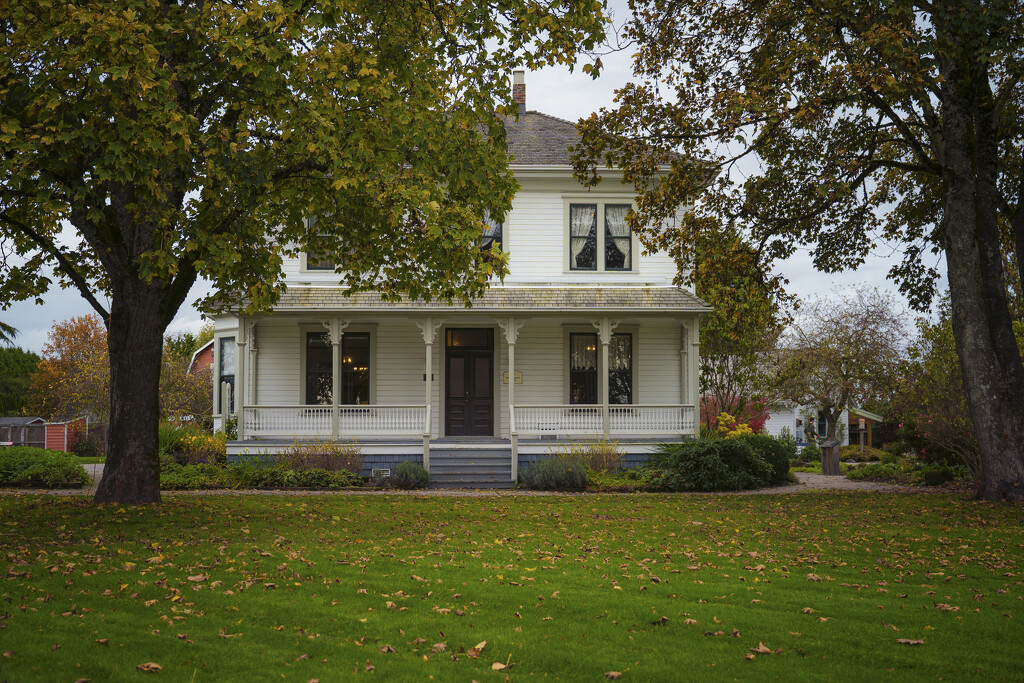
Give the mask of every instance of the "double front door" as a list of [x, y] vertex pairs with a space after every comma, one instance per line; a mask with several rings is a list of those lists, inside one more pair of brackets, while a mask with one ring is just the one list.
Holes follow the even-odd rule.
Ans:
[[445, 380], [445, 434], [449, 436], [494, 436], [494, 363], [493, 329], [480, 328], [446, 329]]

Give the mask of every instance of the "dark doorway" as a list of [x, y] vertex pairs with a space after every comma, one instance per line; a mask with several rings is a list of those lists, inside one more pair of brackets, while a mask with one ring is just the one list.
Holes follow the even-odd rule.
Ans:
[[449, 436], [494, 436], [494, 404], [493, 397], [494, 373], [493, 330], [482, 328], [450, 329], [446, 331], [445, 390], [445, 434]]

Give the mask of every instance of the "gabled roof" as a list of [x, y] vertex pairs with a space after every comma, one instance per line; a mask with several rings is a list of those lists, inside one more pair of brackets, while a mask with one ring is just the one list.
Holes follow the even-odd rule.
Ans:
[[46, 421], [40, 417], [2, 417], [0, 420], [0, 427], [15, 426], [23, 426], [35, 424], [40, 424]]
[[505, 117], [504, 122], [506, 132], [507, 148], [510, 155], [512, 165], [555, 165], [568, 166], [572, 164], [570, 147], [577, 144], [580, 139], [575, 124], [569, 121], [532, 110], [519, 115], [518, 120], [514, 117]]
[[868, 419], [880, 423], [884, 420], [883, 416], [877, 414], [866, 410], [862, 408], [850, 407], [848, 410], [851, 415], [855, 415], [860, 418]]

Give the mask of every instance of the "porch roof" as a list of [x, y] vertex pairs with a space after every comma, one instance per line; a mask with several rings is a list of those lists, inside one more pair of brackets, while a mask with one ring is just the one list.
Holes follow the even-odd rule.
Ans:
[[[677, 287], [644, 287], [634, 286], [612, 287], [528, 287], [503, 286], [487, 289], [484, 294], [473, 301], [472, 310], [476, 312], [553, 312], [586, 312], [603, 311], [704, 313], [712, 310], [703, 300]], [[398, 302], [385, 301], [378, 292], [358, 292], [346, 297], [342, 287], [307, 287], [288, 287], [275, 307], [275, 311], [340, 310], [379, 311], [438, 311], [451, 312], [465, 309], [460, 305], [437, 301], [412, 300], [405, 296]]]

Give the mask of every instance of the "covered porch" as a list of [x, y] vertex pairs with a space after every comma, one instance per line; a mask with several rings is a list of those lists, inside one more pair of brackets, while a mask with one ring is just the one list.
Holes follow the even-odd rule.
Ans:
[[[628, 452], [647, 452], [655, 442], [697, 435], [698, 317], [705, 309], [701, 301], [675, 287], [660, 307], [617, 298], [614, 306], [561, 306], [568, 301], [548, 300], [545, 305], [509, 306], [517, 288], [493, 288], [501, 297], [466, 310], [416, 301], [402, 305], [375, 305], [360, 294], [310, 312], [309, 306], [279, 307], [273, 315], [239, 317], [237, 328], [219, 331], [216, 365], [221, 381], [216, 407], [221, 421], [237, 418], [237, 439], [229, 444], [229, 454], [273, 452], [298, 440], [357, 441], [364, 453], [419, 460], [432, 471], [432, 452], [474, 449], [507, 453], [509, 479], [516, 481], [521, 460], [562, 441], [598, 438], [616, 440]], [[642, 290], [650, 304], [650, 288], [635, 288], [634, 299]], [[565, 288], [578, 300], [584, 288]]]

